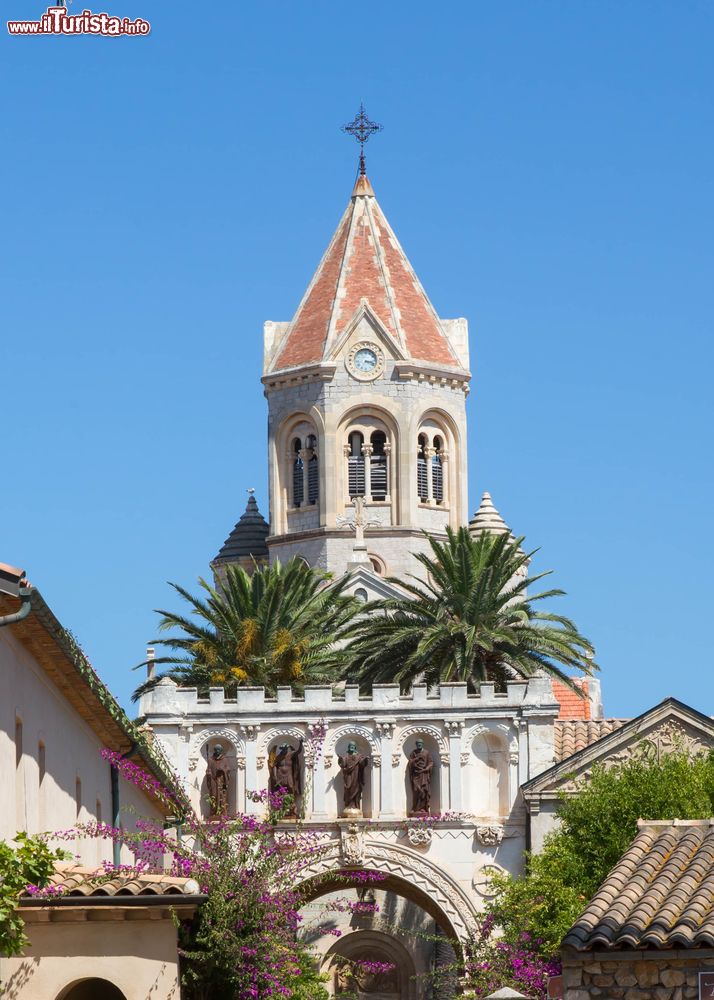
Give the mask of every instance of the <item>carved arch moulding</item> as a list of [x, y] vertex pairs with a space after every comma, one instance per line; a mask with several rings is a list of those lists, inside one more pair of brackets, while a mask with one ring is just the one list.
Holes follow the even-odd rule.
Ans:
[[280, 737], [290, 737], [294, 739], [298, 742], [302, 739], [307, 743], [309, 737], [308, 733], [296, 727], [286, 726], [281, 726], [271, 728], [262, 735], [258, 749], [257, 760], [257, 766], [260, 770], [265, 764], [270, 744]]
[[204, 748], [209, 742], [214, 741], [229, 743], [236, 758], [239, 769], [244, 761], [245, 747], [244, 740], [234, 731], [227, 728], [212, 728], [198, 731], [193, 737], [191, 742], [188, 759], [188, 768], [190, 772], [195, 771], [198, 763], [198, 758], [202, 755]]
[[399, 761], [404, 756], [405, 752], [404, 748], [407, 740], [412, 736], [429, 735], [436, 741], [439, 752], [441, 762], [445, 764], [449, 764], [449, 749], [447, 740], [442, 731], [435, 726], [428, 724], [413, 724], [402, 730], [393, 759], [394, 766], [398, 766]]
[[[368, 840], [363, 843], [363, 851], [359, 863], [360, 869], [374, 870], [393, 875], [412, 885], [437, 905], [461, 942], [465, 942], [478, 931], [478, 915], [467, 895], [459, 884], [436, 865], [415, 851], [395, 846], [386, 846], [374, 841]], [[339, 845], [334, 844], [303, 868], [300, 873], [301, 881], [305, 882], [317, 876], [341, 869], [343, 862]]]
[[370, 746], [372, 766], [381, 767], [381, 758], [380, 747], [372, 731], [368, 728], [359, 724], [352, 724], [346, 723], [331, 732], [325, 743], [323, 755], [325, 768], [330, 769], [333, 765], [337, 741], [346, 736], [355, 736], [363, 739]]

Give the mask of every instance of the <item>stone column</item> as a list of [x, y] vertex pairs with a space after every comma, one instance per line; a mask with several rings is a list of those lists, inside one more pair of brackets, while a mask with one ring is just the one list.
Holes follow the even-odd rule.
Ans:
[[315, 748], [311, 755], [311, 760], [306, 756], [306, 767], [311, 765], [312, 773], [312, 818], [319, 819], [325, 819], [327, 815], [326, 810], [326, 780], [324, 751], [325, 741], [323, 740]]
[[365, 498], [367, 502], [372, 502], [371, 487], [371, 457], [373, 452], [373, 448], [371, 444], [362, 444], [361, 451], [364, 460]]
[[424, 449], [424, 453], [426, 462], [427, 486], [427, 497], [426, 502], [431, 505], [434, 502], [433, 491], [433, 458], [436, 453], [435, 448], [428, 446]]
[[443, 449], [439, 454], [441, 459], [443, 504], [452, 507], [449, 494], [448, 467], [449, 452]]
[[379, 814], [380, 818], [389, 818], [395, 815], [392, 768], [393, 743], [395, 720], [377, 720], [375, 724], [380, 740], [380, 753], [381, 761], [380, 776], [381, 780], [380, 787], [380, 805]]
[[260, 724], [243, 724], [242, 728], [245, 735], [246, 744], [245, 763], [245, 781], [246, 797], [245, 810], [247, 814], [259, 814], [262, 810], [260, 803], [252, 801], [248, 796], [249, 792], [259, 791], [258, 780], [257, 739], [260, 728]]
[[303, 495], [302, 507], [308, 506], [309, 502], [308, 497], [308, 462], [311, 451], [310, 449], [302, 448], [299, 452], [299, 456], [302, 462]]
[[343, 464], [344, 500], [345, 505], [348, 505], [351, 501], [349, 483], [349, 458], [351, 454], [351, 447], [349, 443], [343, 446]]
[[[392, 497], [392, 484], [391, 480], [392, 472], [391, 447], [389, 440], [387, 440], [384, 445], [384, 449], [386, 468], [386, 491], [385, 502], [391, 503]], [[395, 518], [392, 516], [392, 523], [395, 523]]]
[[464, 720], [449, 720], [444, 723], [449, 735], [449, 811], [458, 812], [462, 811], [461, 766], [461, 756], [462, 734]]

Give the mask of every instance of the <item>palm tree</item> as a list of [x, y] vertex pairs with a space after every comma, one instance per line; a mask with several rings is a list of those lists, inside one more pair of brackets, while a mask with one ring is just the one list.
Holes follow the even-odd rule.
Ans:
[[[306, 684], [330, 683], [338, 679], [346, 657], [343, 639], [356, 614], [365, 606], [345, 591], [348, 577], [333, 583], [329, 574], [310, 567], [297, 556], [285, 564], [256, 567], [251, 576], [241, 567], [230, 565], [220, 588], [215, 588], [202, 579], [198, 581], [208, 596], [204, 599], [193, 595], [177, 584], [170, 585], [190, 606], [191, 616], [161, 610], [160, 632], [178, 630], [177, 634], [154, 641], [169, 651], [154, 662], [172, 665], [162, 676], [168, 676], [181, 685], [195, 686], [204, 691], [211, 686], [223, 686], [230, 695], [239, 685], [261, 685], [272, 691], [282, 684], [299, 688]], [[140, 685], [132, 696], [135, 702], [162, 678], [155, 677]]]
[[448, 528], [445, 542], [428, 536], [431, 552], [418, 554], [427, 582], [391, 580], [407, 592], [405, 597], [376, 601], [366, 606], [367, 617], [357, 620], [351, 630], [349, 674], [363, 684], [397, 682], [407, 688], [419, 679], [429, 685], [452, 681], [466, 682], [473, 691], [481, 681], [494, 681], [502, 689], [508, 677], [528, 677], [541, 670], [574, 686], [562, 668], [590, 673], [598, 668], [592, 658], [595, 649], [568, 618], [534, 608], [536, 604], [564, 594], [560, 589], [528, 594], [526, 590], [549, 573], [542, 573], [528, 578], [528, 564], [533, 554], [521, 551], [522, 538], [485, 533], [475, 539], [464, 526], [456, 531]]

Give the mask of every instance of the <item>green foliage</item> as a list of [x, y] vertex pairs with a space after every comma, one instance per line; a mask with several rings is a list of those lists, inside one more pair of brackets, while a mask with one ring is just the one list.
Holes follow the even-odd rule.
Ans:
[[657, 758], [645, 743], [642, 755], [608, 771], [596, 766], [589, 782], [576, 795], [562, 796], [558, 811], [561, 827], [547, 838], [542, 853], [528, 857], [527, 873], [519, 878], [506, 875], [494, 877], [496, 894], [488, 910], [508, 941], [517, 941], [524, 930], [531, 934], [539, 954], [548, 957], [556, 955], [563, 936], [636, 835], [638, 817], [652, 820], [709, 818], [714, 812], [714, 759], [713, 755], [692, 757], [680, 750]]
[[572, 687], [572, 680], [561, 668], [578, 669], [590, 674], [597, 667], [592, 659], [593, 647], [568, 618], [536, 609], [538, 603], [564, 594], [558, 589], [528, 595], [526, 591], [549, 573], [527, 577], [528, 563], [533, 554], [521, 550], [522, 538], [484, 534], [474, 540], [467, 528], [448, 529], [446, 542], [428, 536], [431, 554], [417, 554], [427, 582], [394, 580], [409, 593], [406, 598], [377, 601], [367, 606], [368, 614], [357, 622], [352, 631], [350, 676], [364, 683], [399, 682], [407, 688], [419, 677], [430, 685], [451, 681], [467, 682], [473, 688], [483, 681], [494, 681], [502, 687], [508, 676], [528, 677], [540, 670], [558, 677]]
[[18, 833], [14, 841], [18, 846], [14, 848], [6, 842], [0, 840], [0, 955], [7, 956], [20, 954], [28, 942], [24, 929], [24, 923], [17, 908], [18, 900], [28, 887], [43, 888], [48, 884], [56, 861], [68, 858], [68, 854], [61, 850], [51, 850], [41, 837], [31, 837], [24, 833]]
[[[365, 607], [345, 591], [347, 577], [332, 583], [330, 575], [308, 566], [297, 556], [284, 565], [258, 566], [250, 576], [242, 567], [228, 566], [224, 585], [218, 590], [201, 578], [200, 585], [208, 596], [203, 600], [176, 584], [171, 585], [190, 607], [191, 617], [161, 610], [160, 630], [179, 633], [154, 641], [169, 651], [167, 655], [157, 658], [156, 663], [171, 664], [167, 674], [179, 684], [195, 686], [204, 691], [212, 685], [224, 687], [229, 694], [242, 684], [265, 686], [270, 692], [280, 685], [289, 685], [299, 689], [306, 684], [330, 683], [337, 679], [347, 658], [343, 641], [355, 616]], [[141, 685], [133, 694], [134, 701], [157, 683], [160, 677]]]

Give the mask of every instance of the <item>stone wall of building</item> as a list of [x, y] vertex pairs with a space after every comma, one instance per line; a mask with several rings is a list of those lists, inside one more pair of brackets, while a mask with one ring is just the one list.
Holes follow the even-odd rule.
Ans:
[[714, 949], [698, 950], [682, 950], [661, 951], [605, 952], [588, 954], [566, 953], [563, 957], [563, 1000], [652, 1000], [699, 1000], [699, 972], [714, 971]]

